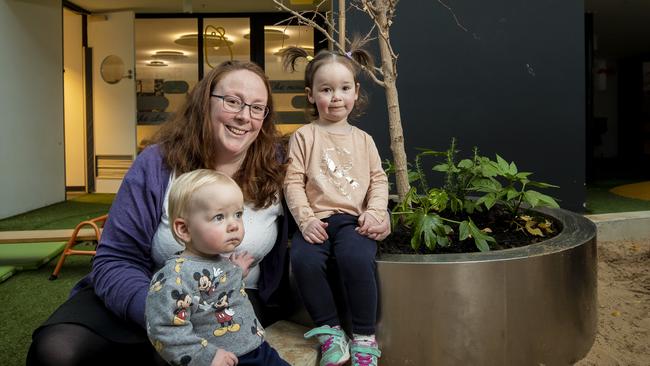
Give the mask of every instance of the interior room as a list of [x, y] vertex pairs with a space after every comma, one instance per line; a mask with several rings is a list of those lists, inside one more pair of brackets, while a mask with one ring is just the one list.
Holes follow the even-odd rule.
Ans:
[[647, 22], [650, 6], [647, 1], [622, 1], [586, 0], [585, 4], [586, 46], [589, 75], [587, 85], [586, 158], [587, 212], [599, 212], [604, 209], [628, 210], [647, 209], [644, 202], [650, 199], [650, 170], [646, 167], [650, 166], [650, 28]]
[[622, 1], [586, 0], [585, 7], [591, 28], [586, 30], [592, 57], [591, 68], [592, 72], [591, 97], [591, 119], [587, 121], [588, 145], [587, 157], [589, 182], [614, 178], [629, 179], [641, 179], [648, 178], [650, 172], [647, 168], [650, 162], [650, 28], [647, 21], [650, 10], [650, 4], [646, 1]]

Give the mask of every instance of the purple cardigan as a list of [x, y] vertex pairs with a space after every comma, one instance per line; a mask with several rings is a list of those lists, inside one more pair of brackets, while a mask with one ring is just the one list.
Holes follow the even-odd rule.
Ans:
[[[165, 193], [169, 181], [170, 171], [163, 158], [159, 147], [155, 145], [147, 148], [138, 156], [124, 178], [109, 212], [93, 264], [92, 272], [78, 283], [73, 290], [72, 295], [82, 287], [92, 284], [96, 293], [110, 310], [122, 319], [128, 319], [145, 327], [145, 302], [151, 278], [155, 269], [151, 251], [152, 240], [160, 222]], [[274, 247], [260, 263], [261, 274], [258, 285], [260, 297], [268, 305], [280, 305], [288, 296], [288, 255], [287, 246], [290, 215], [283, 201], [285, 215], [279, 221], [278, 236]]]

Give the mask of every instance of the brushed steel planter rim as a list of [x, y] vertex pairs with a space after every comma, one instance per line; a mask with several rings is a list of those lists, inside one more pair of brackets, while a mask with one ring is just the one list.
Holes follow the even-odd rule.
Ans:
[[[581, 215], [559, 208], [536, 208], [534, 210], [555, 218], [562, 222], [563, 226], [560, 233], [556, 236], [547, 240], [521, 247], [484, 252], [438, 254], [385, 254], [378, 258], [377, 262], [396, 263], [429, 264], [429, 265], [496, 261], [524, 259], [563, 251], [582, 245], [593, 237], [597, 229], [595, 224]], [[580, 226], [584, 228], [585, 224], [592, 230], [577, 230]], [[571, 240], [567, 240], [570, 235]]]

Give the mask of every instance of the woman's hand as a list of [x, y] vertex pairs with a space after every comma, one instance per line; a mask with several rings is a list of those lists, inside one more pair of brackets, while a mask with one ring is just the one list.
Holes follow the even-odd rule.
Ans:
[[322, 244], [328, 237], [326, 230], [328, 224], [316, 218], [312, 218], [307, 224], [305, 228], [302, 232], [303, 237], [308, 243], [313, 244]]
[[249, 272], [250, 266], [254, 262], [255, 258], [246, 251], [241, 251], [243, 252], [234, 253], [228, 258], [237, 265], [242, 268], [243, 274], [244, 279]]
[[388, 212], [382, 222], [378, 222], [374, 217], [366, 212], [364, 212], [359, 218], [359, 226], [355, 229], [358, 233], [376, 241], [380, 241], [384, 239], [391, 233], [390, 220], [390, 215]]
[[218, 349], [210, 365], [213, 366], [234, 366], [238, 364], [238, 360], [234, 353], [226, 351], [223, 349]]

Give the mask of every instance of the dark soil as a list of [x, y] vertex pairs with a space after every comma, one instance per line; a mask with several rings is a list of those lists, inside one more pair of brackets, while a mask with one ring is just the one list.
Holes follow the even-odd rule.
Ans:
[[[521, 213], [535, 218], [538, 222], [542, 222], [546, 219], [552, 222], [554, 233], [542, 237], [529, 234], [525, 229], [512, 223], [511, 215], [498, 207], [494, 208], [488, 212], [477, 212], [471, 217], [476, 226], [482, 229], [487, 227], [492, 231], [489, 235], [496, 239], [496, 244], [490, 243], [490, 250], [499, 250], [520, 247], [536, 243], [550, 238], [557, 235], [561, 230], [561, 224], [553, 218], [535, 211], [525, 211]], [[444, 247], [436, 246], [431, 250], [425, 246], [424, 242], [417, 252], [411, 247], [411, 230], [403, 226], [398, 227], [384, 240], [378, 243], [378, 255], [385, 254], [432, 254], [455, 253], [467, 253], [479, 251], [475, 244], [474, 240], [470, 238], [463, 241], [458, 241], [457, 225], [452, 225], [455, 231], [451, 233], [449, 246]], [[459, 217], [452, 217], [453, 220], [460, 221], [465, 218]]]

